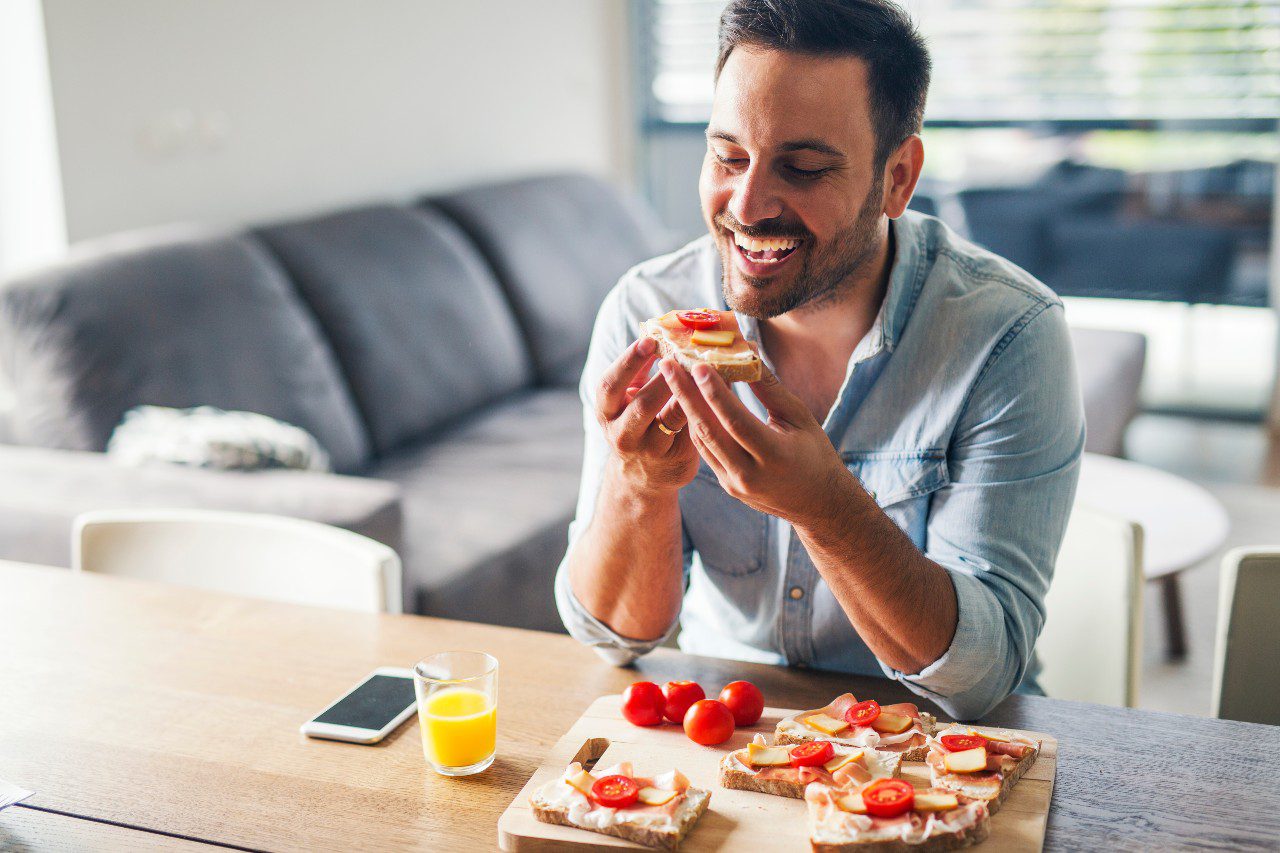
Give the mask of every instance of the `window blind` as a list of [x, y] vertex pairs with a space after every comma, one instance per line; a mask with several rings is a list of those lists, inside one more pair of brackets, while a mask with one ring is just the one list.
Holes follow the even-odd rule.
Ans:
[[[904, 3], [929, 43], [935, 69], [926, 120], [977, 122], [1123, 121], [1274, 119], [1280, 116], [1280, 0], [910, 0]], [[649, 81], [648, 118], [663, 122], [702, 122], [710, 114], [717, 24], [724, 0], [647, 0], [641, 35]]]

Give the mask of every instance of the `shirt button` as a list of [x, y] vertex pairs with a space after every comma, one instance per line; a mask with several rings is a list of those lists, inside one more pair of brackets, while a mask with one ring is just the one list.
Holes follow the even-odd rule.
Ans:
[[800, 587], [796, 586], [791, 588], [789, 592], [790, 599], [797, 600], [803, 598], [804, 594], [804, 590]]

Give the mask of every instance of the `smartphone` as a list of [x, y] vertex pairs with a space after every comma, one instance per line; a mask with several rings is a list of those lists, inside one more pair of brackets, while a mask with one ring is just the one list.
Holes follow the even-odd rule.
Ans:
[[377, 669], [344, 695], [301, 726], [301, 732], [310, 737], [364, 744], [378, 743], [409, 718], [417, 708], [413, 672], [407, 668], [383, 667]]

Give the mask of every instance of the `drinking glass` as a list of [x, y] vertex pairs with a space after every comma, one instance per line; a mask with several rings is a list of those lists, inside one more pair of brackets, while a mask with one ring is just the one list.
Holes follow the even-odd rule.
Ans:
[[419, 662], [414, 669], [418, 714], [425, 759], [437, 773], [448, 776], [465, 776], [481, 772], [492, 764], [495, 757], [498, 660], [483, 652], [449, 651], [432, 655]]

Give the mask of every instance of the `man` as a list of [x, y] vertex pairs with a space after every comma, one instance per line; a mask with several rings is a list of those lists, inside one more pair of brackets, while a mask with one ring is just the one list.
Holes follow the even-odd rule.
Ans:
[[[662, 643], [680, 623], [680, 646], [692, 653], [893, 677], [961, 720], [981, 716], [1014, 689], [1035, 692], [1033, 647], [1044, 620], [1043, 603], [1073, 497], [1085, 430], [1060, 300], [1024, 271], [962, 240], [936, 220], [906, 210], [924, 161], [920, 130], [929, 76], [928, 53], [906, 14], [886, 0], [736, 0], [722, 14], [716, 90], [699, 193], [709, 235], [630, 271], [608, 296], [597, 318], [582, 387], [588, 433], [581, 496], [555, 592], [569, 632], [620, 665]], [[636, 339], [639, 322], [670, 310], [708, 305], [731, 308], [768, 367], [762, 382], [730, 387], [703, 365], [689, 373], [671, 360], [657, 361], [652, 340]]]

